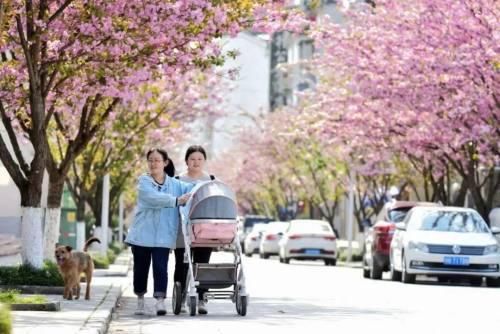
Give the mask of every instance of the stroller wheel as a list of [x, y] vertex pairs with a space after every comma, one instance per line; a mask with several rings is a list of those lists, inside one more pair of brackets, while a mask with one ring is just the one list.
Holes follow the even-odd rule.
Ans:
[[189, 303], [190, 315], [193, 316], [196, 314], [196, 308], [197, 300], [196, 296], [192, 296], [190, 297], [189, 298]]
[[180, 314], [182, 301], [182, 290], [181, 283], [179, 282], [175, 282], [173, 290], [172, 301], [172, 305], [173, 313], [176, 315]]
[[241, 316], [245, 316], [247, 312], [247, 302], [248, 304], [247, 296], [242, 296], [238, 294], [236, 298], [236, 307], [237, 313]]

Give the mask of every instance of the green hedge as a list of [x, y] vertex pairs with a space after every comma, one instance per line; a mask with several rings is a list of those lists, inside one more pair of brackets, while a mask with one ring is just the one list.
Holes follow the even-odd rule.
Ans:
[[100, 269], [108, 269], [110, 264], [114, 263], [119, 253], [123, 251], [124, 247], [119, 244], [115, 242], [108, 246], [108, 249], [105, 257], [101, 253], [97, 252], [92, 252], [91, 255], [92, 256], [95, 268]]
[[124, 249], [125, 247], [124, 245], [119, 243], [115, 241], [116, 242], [112, 242], [109, 246], [109, 249], [113, 251], [116, 255], [120, 254]]
[[104, 256], [99, 253], [92, 253], [91, 255], [94, 263], [94, 267], [97, 269], [108, 269], [110, 264], [110, 260], [109, 262], [108, 256]]
[[10, 312], [10, 308], [6, 305], [2, 304], [0, 304], [0, 333], [5, 334], [10, 334], [12, 331], [12, 320]]
[[[347, 260], [348, 252], [347, 248], [339, 248], [338, 253], [338, 260], [342, 262], [348, 261]], [[361, 253], [353, 251], [351, 258], [351, 261], [355, 262], [360, 261], [362, 261], [363, 257], [363, 256]]]
[[22, 265], [14, 267], [0, 267], [0, 285], [28, 285], [51, 286], [63, 286], [64, 284], [63, 280], [59, 272], [56, 264], [52, 262], [46, 261], [41, 269], [37, 269], [29, 265]]

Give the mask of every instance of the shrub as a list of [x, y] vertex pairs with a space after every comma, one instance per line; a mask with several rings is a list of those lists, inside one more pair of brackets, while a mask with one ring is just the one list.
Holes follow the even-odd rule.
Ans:
[[115, 262], [117, 256], [115, 252], [111, 249], [108, 249], [107, 251], [108, 263], [114, 263], [114, 260]]
[[104, 256], [98, 253], [94, 253], [93, 252], [92, 257], [94, 263], [94, 267], [97, 269], [108, 269], [109, 267], [109, 260], [107, 256]]
[[54, 262], [46, 261], [41, 269], [37, 269], [29, 265], [23, 265], [12, 267], [0, 267], [0, 285], [7, 285], [11, 286], [16, 285], [28, 285], [51, 286], [63, 286], [64, 284], [63, 280], [58, 270], [57, 266]]
[[0, 333], [10, 334], [12, 330], [12, 320], [9, 307], [5, 305], [0, 303]]
[[123, 250], [124, 248], [123, 244], [121, 244], [115, 241], [116, 242], [112, 242], [109, 246], [109, 250], [110, 248], [116, 255], [120, 254]]
[[38, 295], [33, 295], [28, 297], [24, 297], [19, 295], [19, 291], [15, 290], [8, 290], [4, 291], [0, 291], [0, 303], [11, 304], [15, 303], [26, 304], [36, 304], [45, 303], [48, 301], [47, 300], [46, 296]]

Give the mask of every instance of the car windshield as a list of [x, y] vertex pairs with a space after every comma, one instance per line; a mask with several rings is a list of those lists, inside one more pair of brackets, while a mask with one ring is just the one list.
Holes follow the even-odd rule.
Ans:
[[245, 217], [244, 222], [244, 226], [245, 230], [247, 230], [251, 228], [254, 224], [259, 223], [268, 223], [274, 219], [267, 217], [263, 217], [257, 216], [255, 217]]
[[454, 232], [465, 233], [488, 233], [488, 229], [486, 224], [480, 215], [474, 212], [460, 211], [433, 211], [431, 212], [425, 212], [421, 215], [418, 215], [410, 222], [409, 229], [428, 231]]
[[295, 223], [290, 226], [290, 231], [294, 232], [305, 233], [319, 233], [330, 232], [332, 231], [329, 225], [318, 223]]
[[402, 208], [398, 208], [390, 210], [388, 214], [389, 218], [390, 221], [395, 223], [402, 222], [405, 218], [411, 207], [400, 207]]

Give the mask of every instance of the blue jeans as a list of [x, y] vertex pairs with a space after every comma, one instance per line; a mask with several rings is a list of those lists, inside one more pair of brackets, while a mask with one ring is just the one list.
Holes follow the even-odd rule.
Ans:
[[153, 266], [153, 271], [154, 289], [153, 298], [165, 298], [167, 290], [167, 268], [170, 248], [150, 247], [145, 247], [132, 245], [132, 250], [134, 262], [133, 273], [133, 279], [134, 293], [138, 296], [144, 296], [147, 291], [147, 285], [151, 260], [152, 258]]

